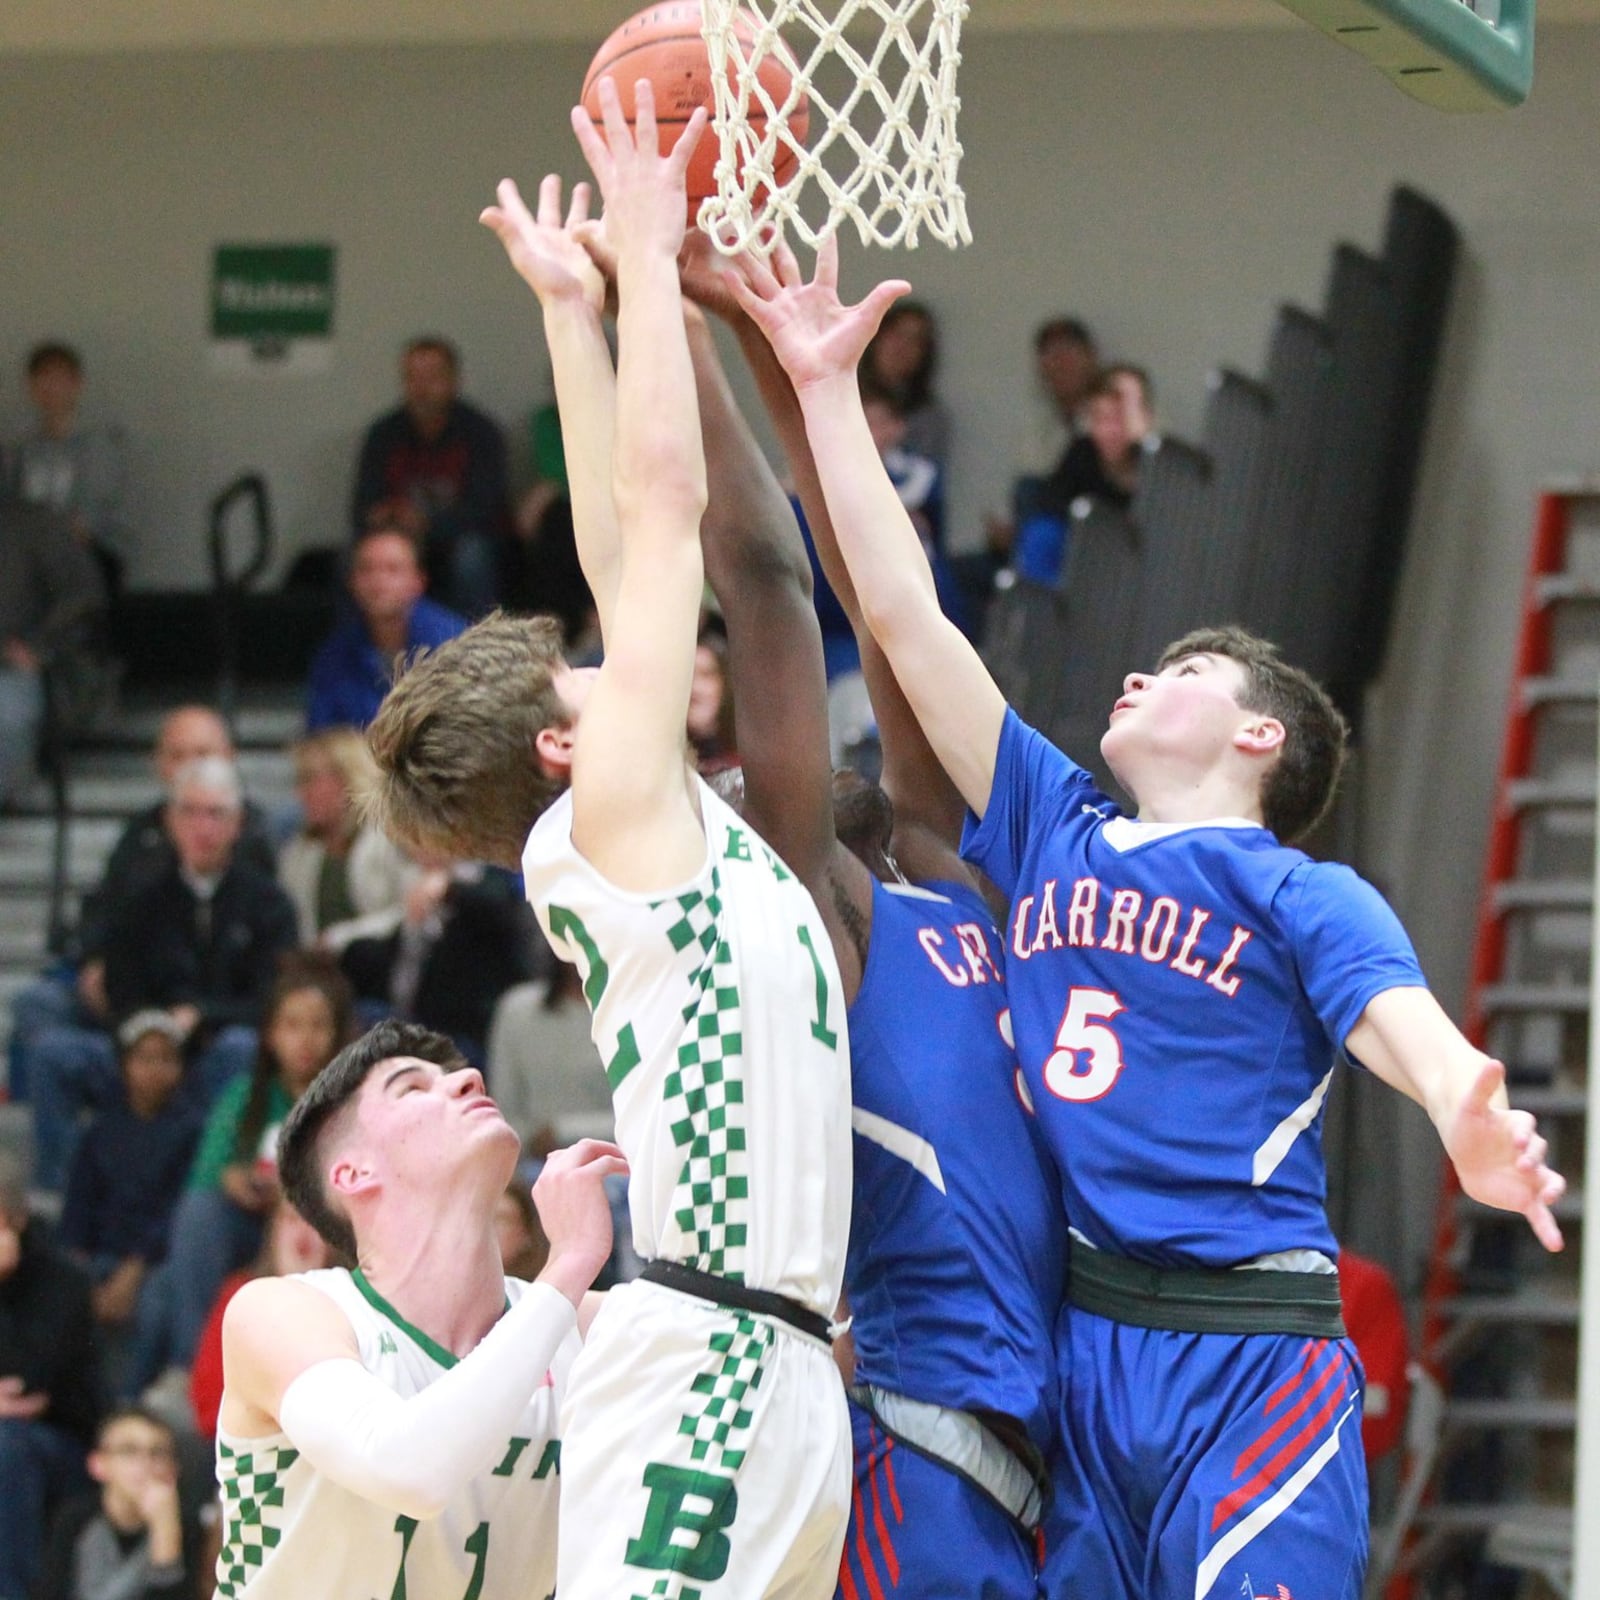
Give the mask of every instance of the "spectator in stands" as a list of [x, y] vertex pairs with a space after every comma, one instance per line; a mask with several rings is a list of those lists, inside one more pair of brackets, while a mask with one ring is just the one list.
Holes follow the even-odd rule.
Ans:
[[944, 550], [944, 475], [936, 460], [915, 451], [909, 443], [908, 418], [896, 397], [863, 387], [863, 407], [872, 437], [899, 498], [917, 529], [931, 560]]
[[1123, 511], [1131, 504], [1144, 454], [1155, 436], [1153, 387], [1144, 369], [1128, 364], [1108, 365], [1090, 392], [1085, 407], [1085, 432], [1068, 445], [1054, 471], [1039, 483], [1020, 519], [1012, 560], [1018, 574], [1041, 584], [1058, 584], [1063, 570], [1075, 503], [1086, 497]]
[[296, 908], [300, 943], [339, 953], [353, 938], [383, 935], [398, 926], [403, 916], [405, 892], [418, 870], [380, 830], [362, 820], [356, 800], [375, 770], [363, 737], [351, 727], [329, 727], [297, 740], [291, 750], [302, 819], [301, 831], [284, 845], [279, 861], [278, 879]]
[[73, 658], [87, 655], [91, 630], [104, 606], [104, 588], [91, 558], [72, 535], [68, 521], [51, 509], [14, 504], [0, 504], [0, 807], [8, 804], [32, 773], [45, 713], [44, 669], [51, 663], [67, 671]]
[[100, 568], [108, 594], [119, 593], [124, 565], [123, 499], [126, 473], [124, 436], [119, 428], [86, 424], [80, 414], [85, 374], [80, 354], [69, 345], [52, 341], [35, 346], [26, 360], [26, 384], [36, 421], [14, 446], [9, 477], [11, 493], [20, 501], [55, 511], [66, 519], [77, 542], [91, 552]]
[[927, 459], [942, 469], [948, 460], [951, 418], [933, 389], [938, 359], [938, 331], [931, 309], [919, 301], [903, 300], [891, 307], [863, 355], [860, 372], [864, 395], [879, 395], [892, 402], [902, 421], [901, 449]]
[[515, 540], [510, 549], [502, 600], [508, 609], [556, 615], [561, 619], [568, 651], [581, 656], [598, 646], [598, 628], [593, 599], [578, 559], [559, 417], [553, 403], [537, 408], [530, 419], [530, 452], [535, 478], [518, 502], [515, 515]]
[[[206, 1107], [224, 1083], [246, 1070], [256, 1048], [254, 1023], [274, 976], [278, 956], [296, 945], [295, 911], [277, 882], [240, 858], [236, 849], [242, 828], [243, 804], [235, 766], [217, 756], [184, 765], [174, 778], [166, 818], [176, 857], [163, 873], [118, 907], [105, 936], [106, 983], [111, 1014], [122, 1017], [152, 1006], [169, 1012], [184, 1037], [188, 1065], [184, 1092]], [[70, 1027], [47, 1027], [35, 1038], [29, 1053], [40, 1186], [59, 1189], [77, 1139], [81, 1111], [107, 1103], [116, 1093], [116, 1054], [109, 1034]]]
[[222, 1327], [227, 1305], [244, 1284], [256, 1278], [287, 1276], [337, 1265], [354, 1266], [353, 1262], [341, 1262], [331, 1248], [287, 1200], [278, 1199], [267, 1222], [262, 1249], [252, 1264], [225, 1279], [211, 1308], [195, 1351], [188, 1392], [195, 1426], [207, 1443], [215, 1439], [223, 1387]]
[[128, 1405], [113, 1411], [102, 1423], [86, 1465], [99, 1490], [65, 1506], [53, 1524], [33, 1600], [198, 1600], [201, 1534], [197, 1522], [184, 1514], [180, 1496], [178, 1440], [173, 1429], [151, 1411]]
[[161, 1370], [170, 1315], [168, 1287], [157, 1270], [166, 1257], [172, 1214], [183, 1191], [200, 1137], [200, 1120], [192, 1105], [178, 1095], [183, 1069], [180, 1030], [168, 1012], [150, 1009], [130, 1017], [117, 1032], [124, 1097], [100, 1113], [87, 1128], [72, 1164], [59, 1229], [59, 1242], [90, 1275], [110, 1388], [119, 1399], [138, 1394]]
[[564, 962], [554, 962], [549, 978], [516, 985], [503, 995], [495, 1010], [488, 1043], [487, 1084], [503, 1115], [521, 1137], [526, 1153], [540, 1157], [585, 1137], [612, 1138], [614, 1126], [610, 1092], [590, 1030], [590, 1017], [577, 970]]
[[168, 1270], [173, 1308], [168, 1364], [188, 1370], [215, 1296], [227, 1275], [255, 1256], [262, 1247], [264, 1224], [279, 1200], [276, 1155], [278, 1132], [288, 1111], [331, 1058], [354, 1035], [352, 991], [330, 956], [297, 952], [284, 959], [260, 1018], [260, 1045], [250, 1074], [226, 1086], [211, 1110], [187, 1188], [174, 1217]]
[[27, 1600], [38, 1570], [46, 1521], [53, 1508], [86, 1486], [85, 1461], [102, 1409], [89, 1280], [28, 1216], [23, 1172], [12, 1159], [0, 1152], [0, 1600]]
[[454, 608], [476, 618], [493, 607], [499, 594], [501, 552], [509, 529], [506, 445], [499, 426], [486, 415], [459, 398], [460, 361], [455, 347], [439, 336], [415, 338], [404, 350], [401, 365], [403, 405], [372, 423], [361, 450], [353, 501], [353, 524], [357, 533], [379, 522], [405, 530], [421, 548], [435, 592]]
[[494, 1222], [504, 1275], [530, 1282], [537, 1278], [548, 1257], [549, 1245], [534, 1208], [530, 1186], [525, 1185], [519, 1173], [512, 1180], [495, 1206]]
[[307, 725], [309, 732], [336, 726], [364, 728], [373, 718], [392, 681], [395, 662], [419, 647], [439, 645], [465, 630], [466, 619], [426, 597], [427, 580], [414, 538], [392, 522], [381, 521], [357, 534], [348, 582], [356, 613], [338, 624], [313, 660], [308, 686]]
[[1049, 319], [1036, 330], [1034, 343], [1037, 374], [1056, 422], [1066, 429], [1069, 439], [1080, 431], [1082, 408], [1099, 376], [1099, 358], [1095, 339], [1085, 323], [1074, 317], [1063, 316]]
[[[169, 806], [166, 796], [180, 767], [206, 757], [234, 758], [234, 748], [224, 720], [209, 707], [188, 704], [172, 710], [161, 722], [152, 761], [163, 790], [163, 799], [130, 818], [115, 844], [96, 889], [84, 897], [77, 934], [78, 965], [65, 961], [22, 990], [13, 1002], [9, 1087], [14, 1099], [27, 1099], [30, 1045], [47, 1026], [64, 1025], [97, 1030], [111, 1019], [105, 984], [104, 942], [107, 926], [119, 907], [169, 870], [176, 860], [168, 826]], [[237, 850], [238, 858], [269, 876], [274, 870], [274, 849], [267, 819], [258, 807], [247, 801]]]
[[342, 964], [361, 999], [388, 1003], [396, 1017], [416, 1021], [451, 1037], [469, 1061], [481, 1066], [486, 1058], [486, 1041], [495, 1005], [506, 990], [535, 976], [538, 931], [516, 879], [500, 870], [479, 865], [423, 861], [423, 871], [408, 890], [403, 924], [387, 938], [354, 940], [345, 949]]
[[719, 627], [708, 626], [702, 629], [696, 649], [687, 719], [687, 734], [695, 752], [698, 771], [707, 774], [737, 763], [734, 709], [726, 668], [726, 637]]

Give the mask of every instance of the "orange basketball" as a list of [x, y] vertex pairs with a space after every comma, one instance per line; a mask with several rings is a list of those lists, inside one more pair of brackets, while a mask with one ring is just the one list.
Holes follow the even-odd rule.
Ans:
[[[700, 0], [667, 0], [640, 11], [617, 28], [601, 45], [587, 71], [580, 102], [598, 124], [601, 119], [597, 83], [607, 73], [614, 78], [624, 115], [633, 123], [635, 83], [642, 78], [652, 82], [661, 149], [669, 150], [697, 106], [714, 111], [709, 56], [702, 34]], [[714, 171], [719, 153], [715, 131], [708, 128], [688, 168], [686, 183], [691, 219], [701, 200], [717, 192]], [[779, 55], [769, 51], [757, 69], [757, 78], [774, 105], [781, 106], [794, 81], [789, 67]], [[774, 180], [781, 185], [793, 174], [798, 159], [792, 150], [780, 143], [774, 161]], [[808, 132], [808, 105], [803, 99], [787, 119], [790, 132], [802, 144]], [[766, 129], [764, 110], [758, 99], [746, 106], [746, 118], [758, 138]], [[735, 28], [747, 51], [756, 34], [755, 20], [741, 12]]]

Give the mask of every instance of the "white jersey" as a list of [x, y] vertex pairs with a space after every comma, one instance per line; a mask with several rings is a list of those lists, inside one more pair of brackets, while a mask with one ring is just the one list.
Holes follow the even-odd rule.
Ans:
[[613, 886], [573, 847], [571, 791], [550, 807], [531, 832], [522, 861], [527, 893], [557, 954], [579, 967], [592, 1015], [593, 1035], [612, 1090], [617, 1140], [630, 1162], [629, 1196], [635, 1247], [642, 1258], [670, 1260], [756, 1288], [780, 1292], [831, 1318], [840, 1294], [849, 1220], [851, 1181], [850, 1079], [844, 993], [827, 932], [809, 892], [741, 817], [696, 778], [708, 858], [694, 878], [672, 891], [633, 894]]
[[[550, 1377], [507, 1433], [506, 1453], [494, 1470], [473, 1480], [436, 1518], [420, 1522], [362, 1498], [320, 1474], [282, 1433], [247, 1440], [217, 1433], [216, 1466], [223, 1523], [216, 1593], [221, 1600], [454, 1600], [545, 1600], [555, 1587], [560, 1450], [557, 1421], [569, 1369], [583, 1346], [575, 1330], [559, 1346]], [[414, 1396], [432, 1384], [457, 1359], [397, 1314], [362, 1278], [341, 1268], [296, 1275], [337, 1302], [355, 1330], [361, 1364], [401, 1397]], [[513, 1304], [529, 1286], [508, 1277], [505, 1296]]]

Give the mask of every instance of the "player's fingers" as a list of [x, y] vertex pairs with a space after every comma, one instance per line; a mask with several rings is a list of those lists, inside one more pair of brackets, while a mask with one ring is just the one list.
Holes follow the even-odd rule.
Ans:
[[[635, 81], [632, 147], [642, 154], [653, 156], [659, 154], [659, 136], [656, 122], [653, 83], [650, 79], [641, 78]], [[608, 134], [612, 136], [614, 149], [618, 148], [608, 112], [607, 124]], [[619, 102], [618, 119], [625, 130], [626, 122], [622, 119]]]
[[496, 193], [499, 208], [513, 224], [532, 221], [531, 214], [517, 184], [512, 179], [503, 179], [497, 186]]
[[551, 173], [542, 178], [538, 194], [537, 207], [537, 221], [541, 227], [560, 228], [561, 216], [562, 182], [559, 174]]
[[620, 1154], [613, 1156], [601, 1156], [585, 1164], [580, 1170], [587, 1176], [603, 1178], [615, 1175], [627, 1175], [630, 1170], [628, 1162]]
[[804, 282], [797, 258], [787, 242], [780, 240], [773, 251], [771, 259], [778, 278], [784, 288], [792, 289], [803, 286]]
[[612, 170], [611, 151], [585, 107], [580, 105], [572, 109], [571, 122], [581, 150], [591, 170], [604, 191]]
[[814, 281], [817, 285], [836, 291], [838, 283], [838, 266], [839, 248], [836, 234], [829, 234], [818, 248], [815, 264]]
[[704, 133], [708, 119], [708, 111], [702, 106], [696, 108], [680, 134], [669, 156], [671, 174], [675, 180], [682, 177], [687, 171], [689, 163]]
[[1547, 1168], [1543, 1171], [1539, 1199], [1547, 1205], [1553, 1205], [1566, 1191], [1568, 1186], [1565, 1177], [1552, 1169]]
[[1542, 1202], [1536, 1202], [1524, 1212], [1528, 1222], [1542, 1246], [1550, 1252], [1559, 1252], [1565, 1247], [1561, 1230], [1548, 1206]]
[[858, 308], [858, 312], [870, 327], [875, 330], [893, 303], [911, 291], [911, 285], [906, 280], [888, 280], [874, 287]]
[[1548, 1150], [1548, 1144], [1545, 1138], [1535, 1132], [1531, 1136], [1519, 1155], [1516, 1162], [1518, 1169], [1527, 1172], [1533, 1172], [1544, 1163]]
[[575, 230], [588, 221], [593, 190], [588, 183], [580, 181], [573, 187], [566, 225], [569, 230]]
[[781, 286], [769, 263], [753, 252], [746, 251], [739, 258], [745, 284], [759, 297], [769, 299], [776, 296], [781, 290]]
[[1505, 1068], [1502, 1062], [1488, 1059], [1480, 1068], [1468, 1094], [1468, 1106], [1476, 1111], [1489, 1109], [1495, 1095], [1504, 1088]]

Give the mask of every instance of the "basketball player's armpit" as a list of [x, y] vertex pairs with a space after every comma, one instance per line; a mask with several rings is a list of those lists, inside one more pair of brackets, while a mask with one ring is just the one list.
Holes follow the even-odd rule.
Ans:
[[360, 1497], [420, 1520], [438, 1516], [473, 1478], [493, 1469], [525, 1407], [544, 1381], [557, 1349], [576, 1324], [576, 1308], [564, 1295], [544, 1285], [534, 1285], [471, 1352], [415, 1397], [402, 1398], [356, 1360], [330, 1360], [310, 1367], [288, 1386], [279, 1405], [279, 1421], [285, 1434], [318, 1471]]

